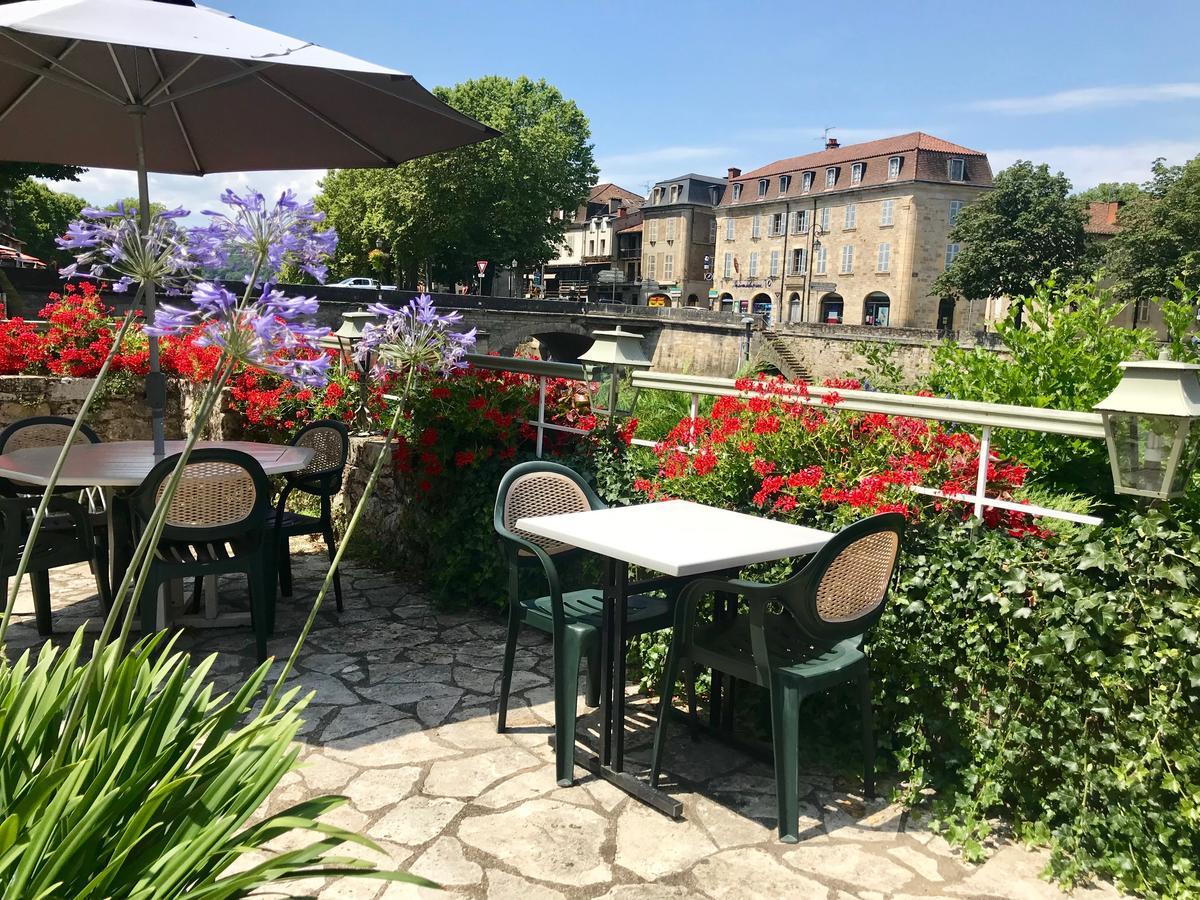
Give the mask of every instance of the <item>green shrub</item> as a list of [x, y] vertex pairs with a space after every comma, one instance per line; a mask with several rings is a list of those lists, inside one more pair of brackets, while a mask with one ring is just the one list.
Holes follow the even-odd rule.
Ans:
[[[339, 827], [319, 822], [317, 817], [347, 801], [342, 797], [317, 797], [250, 824], [253, 816], [297, 759], [298, 749], [291, 743], [308, 700], [289, 693], [271, 712], [252, 711], [269, 669], [265, 663], [232, 695], [215, 695], [207, 679], [214, 656], [192, 667], [189, 656], [171, 651], [158, 634], [122, 654], [115, 644], [104, 650], [102, 678], [93, 680], [87, 696], [81, 696], [83, 629], [63, 651], [47, 644], [34, 659], [29, 653], [0, 667], [0, 885], [4, 897], [228, 898], [245, 896], [259, 886], [295, 878], [359, 873], [372, 867], [361, 859], [327, 855], [340, 846], [353, 843], [377, 849], [373, 843]], [[310, 832], [313, 841], [290, 850], [270, 853], [268, 843], [293, 830]], [[64, 744], [60, 737], [70, 706], [78, 701], [82, 713], [71, 739]], [[378, 872], [374, 876], [423, 882], [410, 876]], [[259, 857], [244, 865], [247, 853]]]

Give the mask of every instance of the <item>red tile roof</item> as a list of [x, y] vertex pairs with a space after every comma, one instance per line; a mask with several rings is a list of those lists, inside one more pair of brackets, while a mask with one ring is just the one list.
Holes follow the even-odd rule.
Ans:
[[1093, 202], [1088, 204], [1087, 217], [1084, 226], [1085, 233], [1100, 235], [1112, 235], [1118, 233], [1121, 229], [1117, 219], [1118, 214], [1121, 204], [1117, 202]]
[[613, 183], [601, 183], [592, 187], [588, 198], [589, 202], [605, 202], [614, 197], [640, 206], [644, 198]]
[[908, 134], [825, 150], [777, 161], [741, 175], [739, 180], [792, 172], [807, 169], [816, 169], [832, 165], [884, 156], [891, 156], [918, 150], [967, 156], [986, 156], [983, 152], [967, 148], [921, 132], [913, 132]]

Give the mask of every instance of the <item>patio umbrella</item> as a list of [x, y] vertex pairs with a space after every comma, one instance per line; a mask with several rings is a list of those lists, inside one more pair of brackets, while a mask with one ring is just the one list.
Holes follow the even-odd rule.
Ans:
[[[25, 0], [0, 5], [0, 159], [137, 170], [142, 224], [149, 224], [148, 171], [200, 175], [214, 172], [318, 168], [390, 167], [409, 159], [489, 139], [499, 133], [452, 109], [423, 88], [412, 76], [248, 24], [188, 0]], [[156, 454], [162, 455], [165, 386], [158, 364], [157, 341], [151, 339], [147, 398], [152, 414]], [[154, 314], [154, 285], [149, 285], [144, 298], [147, 318]]]

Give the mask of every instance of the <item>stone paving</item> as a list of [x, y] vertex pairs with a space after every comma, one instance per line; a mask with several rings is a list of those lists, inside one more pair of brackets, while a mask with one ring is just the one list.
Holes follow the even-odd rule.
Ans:
[[[327, 818], [375, 839], [389, 855], [377, 861], [419, 874], [445, 886], [445, 892], [362, 879], [294, 882], [263, 896], [312, 896], [327, 900], [378, 900], [417, 897], [461, 897], [506, 900], [708, 898], [959, 898], [1061, 898], [1059, 890], [1038, 878], [1045, 857], [1016, 845], [1001, 845], [983, 866], [963, 863], [942, 839], [901, 808], [881, 800], [865, 803], [852, 786], [823, 771], [804, 772], [801, 843], [786, 846], [775, 839], [773, 775], [770, 766], [707, 738], [693, 744], [678, 725], [667, 748], [665, 784], [684, 803], [685, 819], [673, 822], [578, 768], [576, 787], [557, 788], [547, 736], [552, 732], [551, 646], [531, 630], [522, 634], [507, 735], [494, 732], [495, 697], [504, 637], [501, 621], [479, 613], [448, 613], [434, 609], [424, 595], [386, 574], [351, 565], [346, 572], [346, 611], [339, 616], [330, 603], [302, 654], [296, 680], [316, 692], [300, 736], [303, 766], [286, 777], [268, 805], [273, 811], [315, 794], [342, 793], [351, 801]], [[197, 652], [219, 652], [214, 678], [225, 688], [236, 686], [255, 663], [249, 628], [190, 631], [183, 645]], [[55, 629], [62, 637], [98, 611], [86, 567], [73, 567], [54, 574]], [[317, 584], [324, 570], [323, 557], [309, 552], [295, 560], [296, 599], [280, 601], [275, 654], [287, 655], [311, 597], [302, 586]], [[631, 766], [645, 763], [653, 706], [635, 697], [636, 735], [629, 741]], [[38, 644], [30, 596], [23, 595], [10, 636], [9, 651]], [[232, 606], [245, 603], [243, 586], [231, 580], [222, 583], [222, 600]], [[1109, 885], [1076, 892], [1089, 898], [1118, 897]]]

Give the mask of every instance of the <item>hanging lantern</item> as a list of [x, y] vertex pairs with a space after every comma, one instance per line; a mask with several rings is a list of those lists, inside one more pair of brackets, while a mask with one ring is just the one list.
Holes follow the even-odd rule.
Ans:
[[1160, 499], [1179, 497], [1185, 492], [1200, 446], [1196, 423], [1200, 415], [1200, 381], [1197, 377], [1200, 366], [1164, 360], [1121, 363], [1122, 379], [1110, 395], [1094, 407], [1102, 416], [1116, 492]]
[[645, 355], [642, 346], [642, 335], [624, 331], [618, 326], [615, 330], [593, 332], [594, 344], [579, 358], [588, 380], [599, 385], [592, 399], [592, 409], [595, 414], [607, 418], [611, 429], [614, 419], [632, 416], [638, 391], [630, 381], [634, 370], [649, 369], [653, 363]]
[[363, 336], [365, 327], [375, 321], [377, 317], [372, 313], [362, 309], [343, 312], [341, 326], [326, 339], [335, 343], [340, 353], [340, 364], [343, 372], [353, 369], [358, 372], [358, 400], [355, 418], [357, 430], [364, 433], [370, 429], [368, 402], [368, 377], [373, 361], [370, 357], [360, 362], [355, 359], [357, 347]]

